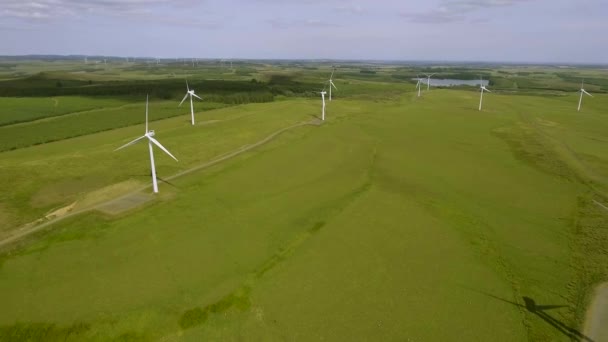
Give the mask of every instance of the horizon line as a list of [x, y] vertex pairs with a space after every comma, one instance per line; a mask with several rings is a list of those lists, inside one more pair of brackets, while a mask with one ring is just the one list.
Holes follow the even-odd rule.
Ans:
[[172, 60], [190, 60], [194, 59], [200, 61], [269, 61], [328, 62], [364, 62], [382, 64], [395, 63], [429, 64], [434, 65], [450, 63], [457, 64], [486, 64], [490, 65], [494, 64], [511, 65], [540, 65], [563, 66], [608, 66], [608, 63], [602, 62], [543, 61], [510, 61], [490, 60], [486, 61], [478, 60], [467, 60], [457, 59], [449, 60], [401, 59], [335, 58], [257, 58], [245, 57], [241, 58], [207, 57], [163, 57], [141, 56], [123, 56], [111, 55], [89, 54], [17, 54], [13, 55], [0, 55], [0, 59], [11, 58], [37, 58], [41, 59], [48, 58], [64, 58], [68, 59], [83, 58], [127, 59]]

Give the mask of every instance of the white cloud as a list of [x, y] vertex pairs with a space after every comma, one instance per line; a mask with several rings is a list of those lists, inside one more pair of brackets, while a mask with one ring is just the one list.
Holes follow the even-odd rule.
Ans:
[[317, 19], [299, 19], [295, 20], [273, 19], [269, 19], [265, 21], [274, 28], [279, 29], [302, 28], [300, 27], [311, 28], [320, 28], [339, 27], [340, 25], [335, 24], [321, 20]]
[[367, 11], [361, 6], [356, 4], [349, 4], [343, 5], [345, 4], [341, 5], [338, 5], [334, 7], [334, 11], [341, 13], [354, 14], [363, 14]]
[[31, 1], [15, 0], [4, 0], [0, 11], [0, 18], [14, 18], [35, 20], [44, 19], [48, 20], [57, 19], [85, 14], [98, 14], [122, 16], [127, 15], [144, 15], [151, 12], [154, 7], [175, 7], [200, 3], [200, 1], [192, 0], [92, 0], [88, 1], [72, 0], [35, 0]]
[[513, 6], [517, 4], [534, 1], [535, 0], [443, 0], [437, 7], [425, 12], [402, 12], [401, 16], [412, 22], [421, 23], [437, 23], [463, 21], [467, 19], [469, 14], [480, 10], [492, 8]]

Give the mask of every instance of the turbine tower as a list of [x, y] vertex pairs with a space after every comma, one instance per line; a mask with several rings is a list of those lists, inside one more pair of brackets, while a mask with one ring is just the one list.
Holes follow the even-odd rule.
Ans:
[[182, 107], [181, 106], [188, 96], [190, 96], [191, 118], [191, 122], [193, 126], [195, 124], [193, 108], [193, 101], [192, 97], [195, 97], [201, 100], [203, 99], [201, 98], [195, 94], [194, 90], [189, 88], [187, 80], [186, 79], [187, 88], [187, 92], [184, 97], [182, 101], [180, 103], [178, 107]]
[[320, 92], [320, 93], [322, 97], [322, 121], [325, 121], [325, 109], [326, 105], [325, 100], [325, 95], [328, 93], [324, 90]]
[[421, 96], [421, 92], [422, 80], [419, 76], [418, 74], [417, 76], [417, 80], [416, 89], [418, 90], [418, 94], [417, 97], [420, 97]]
[[157, 182], [155, 166], [153, 150], [153, 145], [155, 145], [175, 160], [178, 161], [173, 155], [154, 138], [155, 134], [154, 130], [148, 130], [148, 97], [147, 95], [146, 106], [146, 130], [144, 135], [114, 150], [117, 151], [134, 144], [143, 139], [148, 139], [149, 152], [150, 156], [151, 168], [151, 172], [153, 185], [153, 189], [154, 193], [158, 193], [158, 186]]
[[481, 77], [480, 81], [480, 85], [481, 93], [480, 98], [479, 111], [483, 110], [482, 109], [482, 107], [483, 95], [484, 91], [491, 93], [483, 84], [483, 80]]
[[580, 95], [580, 96], [578, 107], [579, 113], [582, 105], [583, 95], [585, 94], [591, 97], [594, 97], [584, 89], [584, 79], [581, 84]]
[[332, 73], [328, 82], [329, 84], [329, 101], [332, 101], [332, 87], [336, 89], [337, 91], [337, 88], [333, 82], [333, 75], [335, 71], [335, 68], [332, 72]]
[[427, 91], [430, 90], [430, 80], [433, 75], [436, 75], [434, 74], [426, 74], [427, 78]]

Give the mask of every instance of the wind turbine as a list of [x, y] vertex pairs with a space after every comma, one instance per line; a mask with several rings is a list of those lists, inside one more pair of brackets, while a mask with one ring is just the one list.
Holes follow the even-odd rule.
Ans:
[[337, 88], [333, 82], [333, 75], [335, 71], [335, 68], [332, 72], [332, 73], [328, 82], [329, 84], [329, 101], [332, 101], [332, 87], [336, 89], [337, 91]]
[[589, 95], [587, 96], [594, 97], [584, 89], [584, 79], [581, 84], [580, 95], [580, 97], [578, 107], [578, 111], [580, 111], [582, 103], [583, 97], [584, 94]]
[[322, 121], [325, 121], [325, 109], [326, 105], [325, 100], [325, 95], [328, 93], [324, 90], [320, 92], [320, 93], [322, 97]]
[[417, 76], [417, 81], [418, 81], [416, 85], [416, 89], [418, 90], [418, 95], [416, 96], [420, 97], [421, 96], [421, 92], [422, 80], [419, 76], [418, 74]]
[[154, 193], [158, 193], [158, 186], [157, 182], [155, 166], [153, 150], [153, 145], [155, 145], [175, 160], [178, 161], [173, 155], [154, 138], [155, 134], [154, 130], [148, 130], [148, 97], [147, 95], [146, 106], [146, 130], [144, 135], [116, 149], [115, 151], [125, 148], [138, 142], [139, 141], [147, 138], [148, 140], [149, 149], [151, 166], [151, 170], [153, 186]]
[[427, 78], [427, 91], [430, 90], [430, 78], [434, 75], [436, 74], [426, 74]]
[[182, 107], [181, 106], [188, 96], [190, 96], [191, 118], [191, 122], [193, 126], [195, 123], [194, 119], [193, 104], [193, 100], [192, 98], [193, 96], [201, 100], [203, 99], [201, 98], [195, 94], [194, 90], [190, 90], [188, 84], [187, 80], [186, 79], [187, 88], [187, 92], [184, 97], [182, 101], [180, 103], [178, 107]]
[[483, 84], [483, 80], [484, 79], [480, 78], [480, 85], [481, 93], [480, 98], [479, 111], [483, 110], [482, 109], [482, 107], [483, 95], [484, 91], [491, 93]]

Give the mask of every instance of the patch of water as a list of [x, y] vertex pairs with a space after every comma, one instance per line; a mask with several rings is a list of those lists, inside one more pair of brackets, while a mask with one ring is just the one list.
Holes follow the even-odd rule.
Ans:
[[[486, 86], [490, 85], [488, 80], [472, 80], [450, 79], [435, 79], [431, 78], [430, 82], [430, 86], [439, 87], [447, 87], [463, 85], [472, 86], [480, 86], [480, 83]], [[422, 82], [425, 86], [427, 83], [427, 79], [424, 78]], [[414, 81], [417, 81], [416, 77], [411, 79]]]

